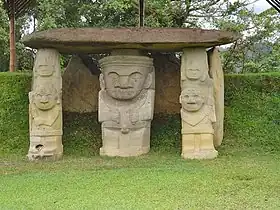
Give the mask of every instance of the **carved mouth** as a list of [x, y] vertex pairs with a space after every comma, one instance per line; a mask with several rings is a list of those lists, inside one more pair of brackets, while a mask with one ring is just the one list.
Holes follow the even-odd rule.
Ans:
[[131, 89], [133, 88], [131, 87], [118, 87], [118, 89], [124, 90]]

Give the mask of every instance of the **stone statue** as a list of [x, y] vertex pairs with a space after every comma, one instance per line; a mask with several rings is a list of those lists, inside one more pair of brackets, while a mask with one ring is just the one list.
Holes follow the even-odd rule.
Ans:
[[180, 102], [182, 106], [181, 112], [182, 124], [182, 157], [188, 159], [211, 159], [216, 157], [218, 153], [214, 148], [213, 139], [214, 132], [213, 125], [216, 121], [213, 87], [213, 82], [208, 73], [209, 69], [206, 50], [202, 48], [189, 48], [184, 50], [182, 58], [181, 75], [181, 85], [182, 91], [180, 97]]
[[205, 49], [197, 48], [190, 48], [184, 50], [183, 53], [181, 68], [181, 81], [183, 82], [188, 81], [188, 80], [192, 82], [199, 81], [203, 82], [204, 81], [209, 77], [208, 72], [208, 63], [207, 54]]
[[101, 91], [99, 93], [99, 120], [102, 124], [102, 137], [103, 145], [100, 151], [100, 155], [115, 156], [136, 156], [147, 153], [150, 148], [150, 127], [154, 109], [154, 98], [155, 94], [154, 87], [154, 73], [153, 60], [147, 56], [129, 55], [111, 55], [100, 60], [101, 71], [100, 80]]
[[27, 157], [32, 160], [43, 158], [49, 158], [56, 159], [61, 157], [63, 152], [62, 139], [62, 117], [61, 94], [61, 82], [59, 60], [59, 55], [56, 51], [47, 49], [38, 50], [34, 67], [34, 74], [35, 74], [31, 92], [29, 94], [29, 114], [30, 136], [30, 145]]
[[182, 105], [181, 113], [182, 121], [182, 157], [192, 159], [209, 159], [217, 157], [217, 152], [214, 147], [213, 142], [213, 133], [214, 135], [213, 123], [216, 122], [215, 112], [214, 108], [213, 99], [211, 96], [211, 86], [205, 87], [189, 85], [182, 91], [180, 98], [180, 102]]
[[53, 131], [58, 131], [59, 135], [61, 135], [62, 131], [61, 132], [61, 127], [57, 122], [60, 115], [61, 117], [61, 108], [60, 103], [61, 105], [60, 97], [55, 88], [51, 86], [47, 87], [41, 86], [36, 90], [32, 92], [31, 91], [29, 95], [30, 105], [30, 112], [32, 117], [31, 120], [31, 132], [32, 134], [37, 133], [41, 133], [42, 131], [45, 135], [47, 130], [51, 132], [49, 133], [53, 133]]

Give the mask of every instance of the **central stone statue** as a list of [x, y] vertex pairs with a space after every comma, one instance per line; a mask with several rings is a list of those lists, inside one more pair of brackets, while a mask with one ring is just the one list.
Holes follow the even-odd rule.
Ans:
[[100, 76], [100, 83], [101, 89], [99, 93], [99, 103], [98, 116], [99, 120], [102, 124], [102, 140], [103, 144], [100, 150], [100, 155], [113, 156], [120, 156], [124, 157], [131, 156], [137, 156], [143, 154], [148, 153], [150, 149], [150, 133], [151, 121], [153, 118], [155, 92], [153, 59], [142, 55], [137, 51], [128, 51], [131, 53], [119, 54], [112, 53], [113, 55], [104, 58], [100, 60], [100, 64], [102, 73]]

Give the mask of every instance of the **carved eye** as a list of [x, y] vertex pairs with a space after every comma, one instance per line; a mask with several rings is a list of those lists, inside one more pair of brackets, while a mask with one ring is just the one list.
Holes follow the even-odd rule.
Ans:
[[119, 76], [117, 72], [110, 72], [108, 75], [109, 78], [114, 82], [116, 82], [119, 78]]
[[119, 75], [115, 72], [111, 72], [107, 75], [113, 80], [115, 80], [119, 78]]
[[130, 75], [130, 79], [131, 79], [135, 82], [136, 82], [142, 78], [142, 74], [138, 72], [135, 72]]

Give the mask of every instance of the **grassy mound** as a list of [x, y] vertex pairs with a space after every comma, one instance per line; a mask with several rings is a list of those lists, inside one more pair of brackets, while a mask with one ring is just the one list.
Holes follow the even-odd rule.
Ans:
[[280, 73], [270, 73], [268, 74], [258, 74], [236, 75], [228, 75], [225, 79], [225, 106], [225, 137], [221, 152], [230, 153], [236, 152], [241, 153], [252, 152], [257, 153], [262, 152], [266, 153], [267, 152], [272, 153], [280, 151]]

